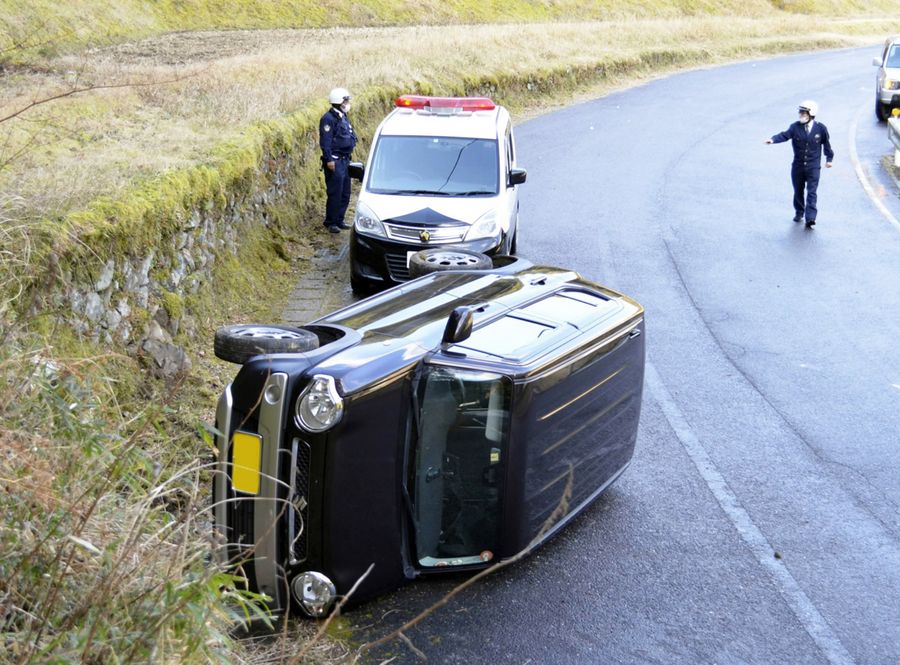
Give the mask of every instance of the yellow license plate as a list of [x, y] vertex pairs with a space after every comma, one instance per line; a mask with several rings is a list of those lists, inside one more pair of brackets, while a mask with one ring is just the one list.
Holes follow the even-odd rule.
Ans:
[[258, 494], [260, 487], [260, 471], [262, 440], [260, 436], [239, 431], [234, 433], [232, 444], [232, 486], [235, 490], [249, 494]]

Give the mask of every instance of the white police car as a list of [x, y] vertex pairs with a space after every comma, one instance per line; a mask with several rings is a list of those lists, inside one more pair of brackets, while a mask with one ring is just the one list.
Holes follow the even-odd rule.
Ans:
[[350, 164], [350, 176], [362, 180], [350, 240], [351, 284], [355, 292], [366, 292], [395, 285], [409, 279], [409, 257], [423, 249], [448, 246], [489, 254], [515, 254], [518, 228], [518, 185], [526, 181], [526, 171], [517, 167], [514, 137], [509, 112], [485, 97], [432, 97], [406, 95], [396, 99], [396, 107], [378, 126], [366, 165]]

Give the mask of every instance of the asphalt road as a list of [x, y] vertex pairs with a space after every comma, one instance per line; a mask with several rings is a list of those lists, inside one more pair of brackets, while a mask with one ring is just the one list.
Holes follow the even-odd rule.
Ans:
[[[648, 365], [637, 453], [630, 469], [591, 509], [531, 557], [466, 591], [406, 635], [416, 647], [436, 663], [899, 663], [900, 659], [900, 227], [900, 200], [877, 162], [887, 151], [886, 128], [873, 117], [873, 48], [801, 55], [679, 74], [536, 119], [516, 127], [520, 162], [530, 173], [522, 191], [520, 253], [531, 261], [566, 266], [636, 298], [646, 307]], [[816, 98], [837, 154], [834, 168], [821, 174], [818, 224], [813, 231], [792, 222], [789, 144], [765, 145], [764, 140], [794, 122], [799, 100]], [[360, 642], [399, 625], [453, 586], [445, 581], [419, 582], [346, 614]], [[399, 641], [376, 652], [377, 658], [416, 663], [414, 652]]]

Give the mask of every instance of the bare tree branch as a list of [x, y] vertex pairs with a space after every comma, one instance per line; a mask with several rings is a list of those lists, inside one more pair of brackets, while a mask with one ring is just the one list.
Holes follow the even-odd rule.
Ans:
[[315, 636], [304, 645], [303, 649], [290, 660], [288, 665], [296, 665], [300, 660], [308, 651], [326, 632], [333, 619], [340, 615], [340, 612], [345, 603], [349, 600], [363, 580], [370, 574], [375, 565], [374, 561], [361, 576], [357, 580], [347, 594], [343, 596], [335, 608], [321, 625]]
[[35, 107], [64, 98], [92, 90], [113, 89], [132, 87], [147, 87], [174, 83], [191, 78], [197, 74], [188, 74], [160, 81], [142, 82], [129, 82], [117, 84], [87, 85], [80, 87], [74, 87], [67, 91], [34, 101], [4, 117], [0, 117], [0, 123], [5, 122], [17, 117]]

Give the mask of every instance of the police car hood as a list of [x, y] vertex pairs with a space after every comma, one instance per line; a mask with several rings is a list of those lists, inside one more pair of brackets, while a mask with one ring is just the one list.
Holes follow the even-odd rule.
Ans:
[[437, 226], [463, 223], [469, 225], [473, 224], [486, 213], [497, 206], [497, 195], [475, 196], [386, 195], [368, 194], [360, 200], [383, 222], [394, 222]]

